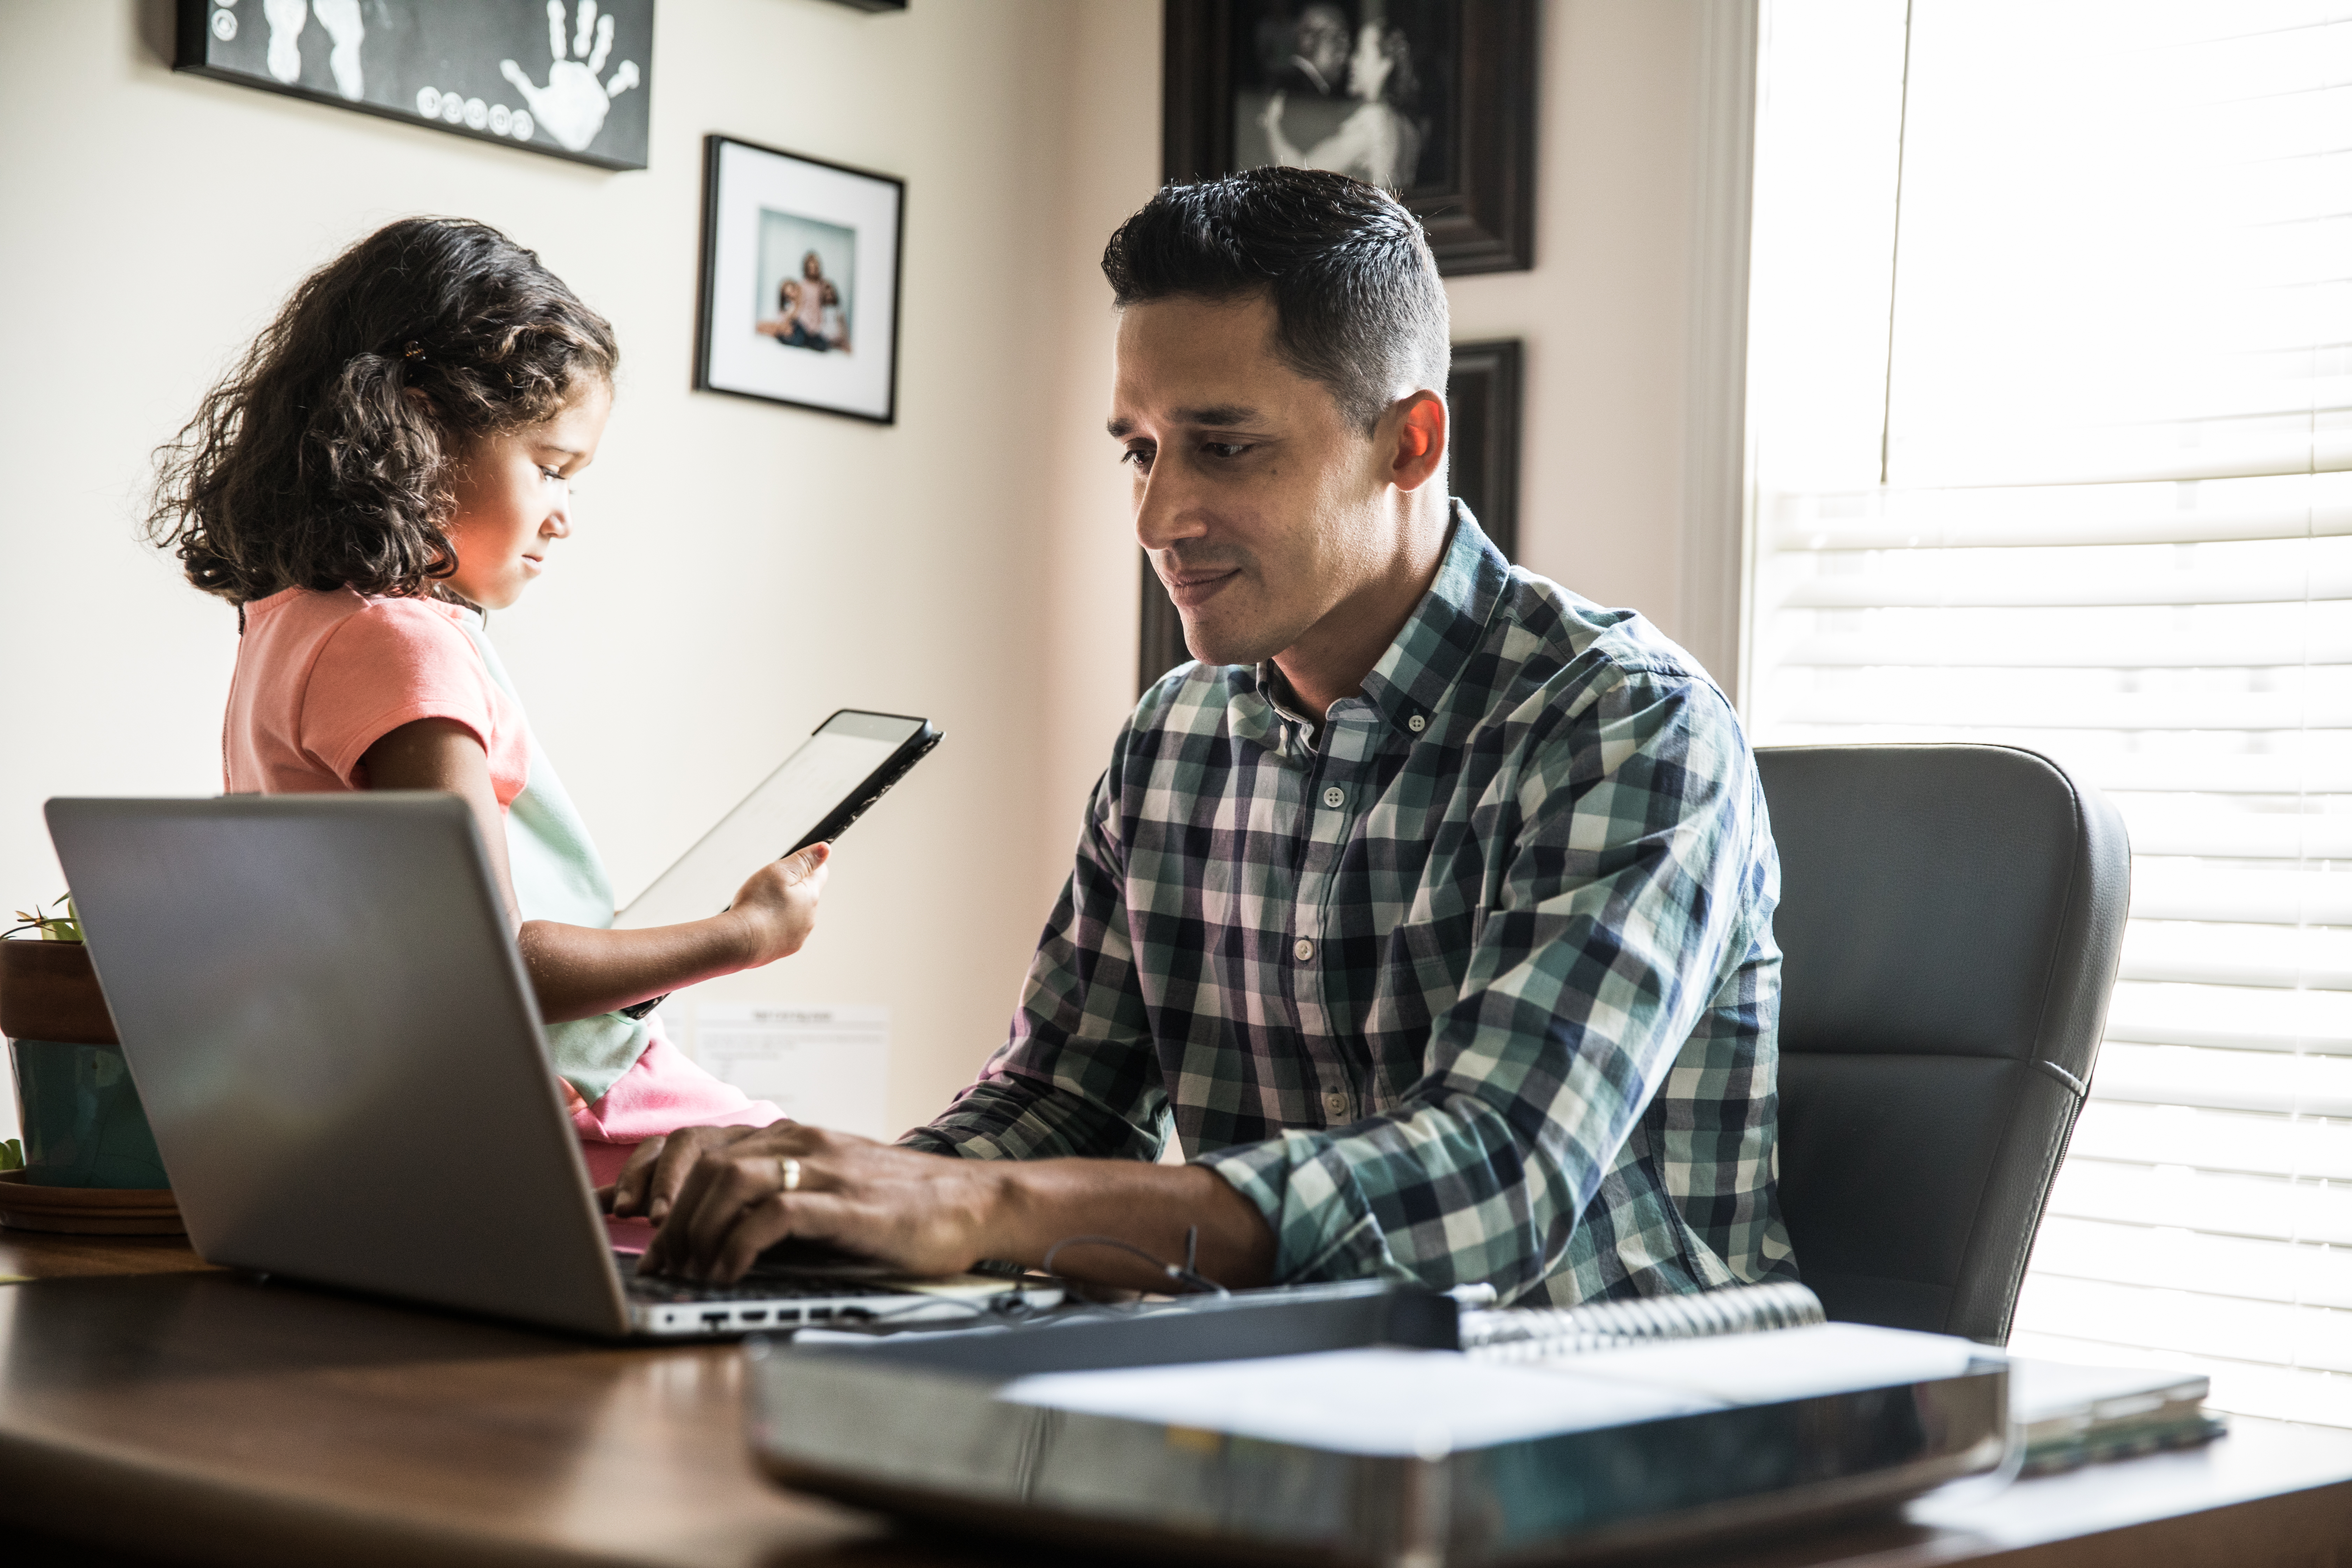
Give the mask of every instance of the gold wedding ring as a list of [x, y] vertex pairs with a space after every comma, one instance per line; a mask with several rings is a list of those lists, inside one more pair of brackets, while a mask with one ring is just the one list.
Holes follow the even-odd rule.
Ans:
[[780, 1175], [780, 1191], [789, 1194], [797, 1191], [801, 1184], [802, 1177], [802, 1164], [797, 1159], [789, 1157], [779, 1157]]

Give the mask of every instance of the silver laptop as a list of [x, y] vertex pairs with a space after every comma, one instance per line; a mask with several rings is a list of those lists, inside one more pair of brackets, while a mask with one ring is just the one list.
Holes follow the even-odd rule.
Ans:
[[536, 1005], [466, 805], [451, 795], [390, 792], [203, 799], [52, 799], [46, 813], [127, 1058], [194, 1247], [209, 1262], [600, 1335], [713, 1336], [835, 1323], [982, 1321], [1058, 1299], [992, 1277], [909, 1281], [871, 1268], [768, 1259], [740, 1285], [715, 1289], [635, 1276], [635, 1255], [613, 1245], [549, 1064]]

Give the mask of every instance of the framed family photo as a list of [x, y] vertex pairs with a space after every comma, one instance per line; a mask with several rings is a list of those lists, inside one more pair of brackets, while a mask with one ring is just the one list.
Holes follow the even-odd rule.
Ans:
[[1538, 0], [1165, 0], [1163, 174], [1169, 181], [1203, 178], [1276, 163], [1336, 170], [1388, 188], [1421, 217], [1443, 274], [1528, 269], [1533, 264]]
[[884, 423], [894, 423], [898, 301], [905, 187], [902, 180], [712, 134], [707, 141], [696, 387]]

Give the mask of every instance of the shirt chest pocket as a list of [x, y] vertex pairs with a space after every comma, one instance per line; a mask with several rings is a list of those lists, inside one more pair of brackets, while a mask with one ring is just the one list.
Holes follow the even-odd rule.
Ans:
[[1374, 1001], [1366, 1020], [1367, 1033], [1377, 1045], [1385, 1041], [1411, 1050], [1417, 1058], [1432, 1020], [1453, 1004], [1460, 993], [1472, 952], [1484, 930], [1487, 911], [1475, 909], [1434, 919], [1395, 926], [1387, 936]]

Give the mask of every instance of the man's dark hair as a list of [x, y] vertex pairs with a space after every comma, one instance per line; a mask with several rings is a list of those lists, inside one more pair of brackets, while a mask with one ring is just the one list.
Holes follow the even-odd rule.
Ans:
[[1267, 291], [1275, 310], [1274, 350], [1297, 373], [1328, 385], [1344, 416], [1370, 434], [1395, 395], [1419, 386], [1444, 392], [1450, 363], [1448, 305], [1420, 224], [1409, 211], [1380, 188], [1337, 174], [1274, 165], [1201, 183], [1167, 185], [1118, 229], [1101, 262], [1118, 307], [1183, 295], [1221, 301]]

